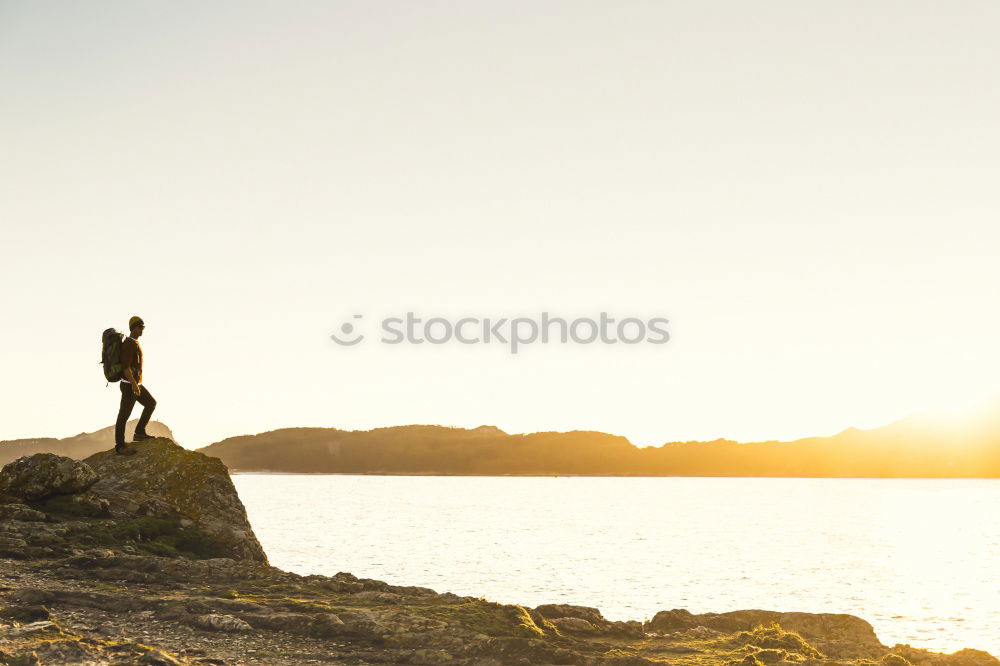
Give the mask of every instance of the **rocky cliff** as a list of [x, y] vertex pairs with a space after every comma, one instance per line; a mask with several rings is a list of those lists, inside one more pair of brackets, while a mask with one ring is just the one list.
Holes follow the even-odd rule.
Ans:
[[166, 438], [137, 443], [138, 454], [127, 458], [103, 451], [81, 461], [46, 453], [18, 459], [0, 470], [0, 664], [368, 664], [377, 663], [499, 665], [585, 664], [592, 665], [686, 664], [692, 666], [777, 665], [1000, 666], [991, 655], [969, 649], [946, 656], [902, 646], [882, 646], [867, 621], [848, 615], [756, 611], [695, 615], [683, 610], [665, 610], [646, 622], [610, 622], [595, 608], [554, 603], [529, 608], [409, 586], [395, 586], [341, 572], [333, 576], [301, 576], [270, 567], [224, 466], [218, 459], [184, 449]]

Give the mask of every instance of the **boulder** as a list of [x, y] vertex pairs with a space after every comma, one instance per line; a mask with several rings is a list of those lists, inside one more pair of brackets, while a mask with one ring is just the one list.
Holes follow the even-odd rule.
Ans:
[[630, 638], [641, 638], [645, 636], [642, 622], [633, 620], [627, 621], [612, 621], [608, 631], [613, 634], [623, 637]]
[[885, 653], [886, 647], [879, 642], [871, 625], [867, 622], [855, 616], [843, 614], [763, 611], [764, 610], [743, 610], [724, 613], [709, 613], [697, 615], [683, 609], [659, 611], [644, 627], [648, 633], [662, 635], [686, 631], [701, 627], [724, 633], [748, 631], [758, 626], [776, 623], [786, 631], [798, 633], [810, 643], [829, 656], [841, 658], [871, 658]]
[[209, 630], [227, 632], [243, 632], [252, 630], [251, 626], [245, 621], [233, 616], [225, 614], [212, 613], [193, 617], [192, 623], [199, 627]]
[[561, 617], [550, 620], [560, 631], [566, 632], [590, 634], [595, 633], [597, 630], [593, 624], [581, 618], [575, 617]]
[[4, 466], [0, 473], [0, 492], [30, 500], [40, 500], [56, 495], [66, 495], [84, 491], [98, 481], [98, 474], [87, 464], [70, 458], [50, 453], [38, 453], [22, 457]]
[[567, 604], [545, 604], [535, 607], [535, 610], [547, 619], [552, 620], [563, 618], [575, 618], [584, 620], [593, 627], [605, 627], [610, 624], [603, 616], [599, 609], [591, 607]]
[[903, 644], [898, 644], [892, 650], [892, 654], [885, 655], [881, 661], [882, 666], [897, 666], [900, 660], [904, 660], [916, 666], [1000, 666], [1000, 660], [986, 652], [973, 649], [963, 649], [948, 655], [932, 653]]
[[664, 635], [684, 630], [698, 626], [697, 618], [689, 611], [685, 609], [673, 609], [658, 612], [654, 616], [645, 626], [645, 630], [649, 633]]
[[36, 522], [45, 520], [45, 514], [39, 511], [22, 504], [6, 504], [0, 506], [0, 520], [13, 520], [25, 522]]
[[178, 528], [191, 539], [200, 539], [207, 555], [267, 563], [267, 558], [249, 523], [245, 510], [224, 464], [219, 459], [186, 449], [167, 438], [155, 438], [132, 444], [138, 453], [130, 456], [116, 455], [113, 450], [98, 452], [84, 461], [100, 478], [81, 498], [82, 502], [106, 502], [112, 517], [120, 519], [133, 519], [147, 517], [176, 521]]
[[826, 655], [838, 658], [873, 658], [885, 653], [886, 648], [878, 639], [872, 626], [866, 621], [853, 615], [828, 613], [782, 612], [755, 610], [744, 610], [725, 613], [700, 615], [698, 624], [727, 633], [736, 630], [750, 630], [757, 626], [776, 622], [783, 629], [800, 635]]

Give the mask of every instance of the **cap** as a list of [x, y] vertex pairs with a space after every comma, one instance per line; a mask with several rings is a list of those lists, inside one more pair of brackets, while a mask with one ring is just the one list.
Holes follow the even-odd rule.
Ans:
[[136, 328], [138, 326], [144, 326], [143, 320], [138, 316], [132, 316], [129, 321], [129, 330]]

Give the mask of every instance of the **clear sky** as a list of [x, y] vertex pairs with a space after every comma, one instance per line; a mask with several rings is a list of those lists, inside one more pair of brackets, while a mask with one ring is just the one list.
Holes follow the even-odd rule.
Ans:
[[[687, 439], [784, 439], [882, 424], [914, 411], [970, 405], [998, 391], [1000, 150], [1000, 4], [993, 2], [510, 2], [5, 2], [0, 5], [0, 361], [0, 437], [65, 436], [109, 426], [117, 411], [118, 387], [106, 387], [98, 362], [101, 330], [144, 316], [145, 383], [160, 403], [156, 415], [192, 448], [228, 436], [290, 426], [360, 428], [413, 423], [500, 427], [511, 432], [592, 428], [624, 435], [640, 446]], [[562, 316], [668, 316], [668, 345], [529, 346], [516, 356], [497, 346], [337, 346], [327, 337], [353, 315], [537, 316], [543, 309]]]

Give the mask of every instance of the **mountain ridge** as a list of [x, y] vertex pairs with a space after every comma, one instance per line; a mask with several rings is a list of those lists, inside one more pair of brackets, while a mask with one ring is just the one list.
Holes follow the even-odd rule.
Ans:
[[667, 442], [658, 447], [637, 447], [623, 436], [584, 430], [509, 434], [491, 425], [471, 429], [430, 425], [406, 425], [363, 430], [343, 430], [335, 428], [286, 428], [256, 434], [230, 437], [196, 450], [220, 458], [235, 471], [314, 473], [484, 475], [692, 476], [936, 478], [1000, 478], [1000, 422], [990, 410], [959, 425], [939, 425], [909, 418], [871, 429], [848, 428], [834, 435], [803, 438], [791, 441], [744, 442], [722, 439], [706, 442]]

